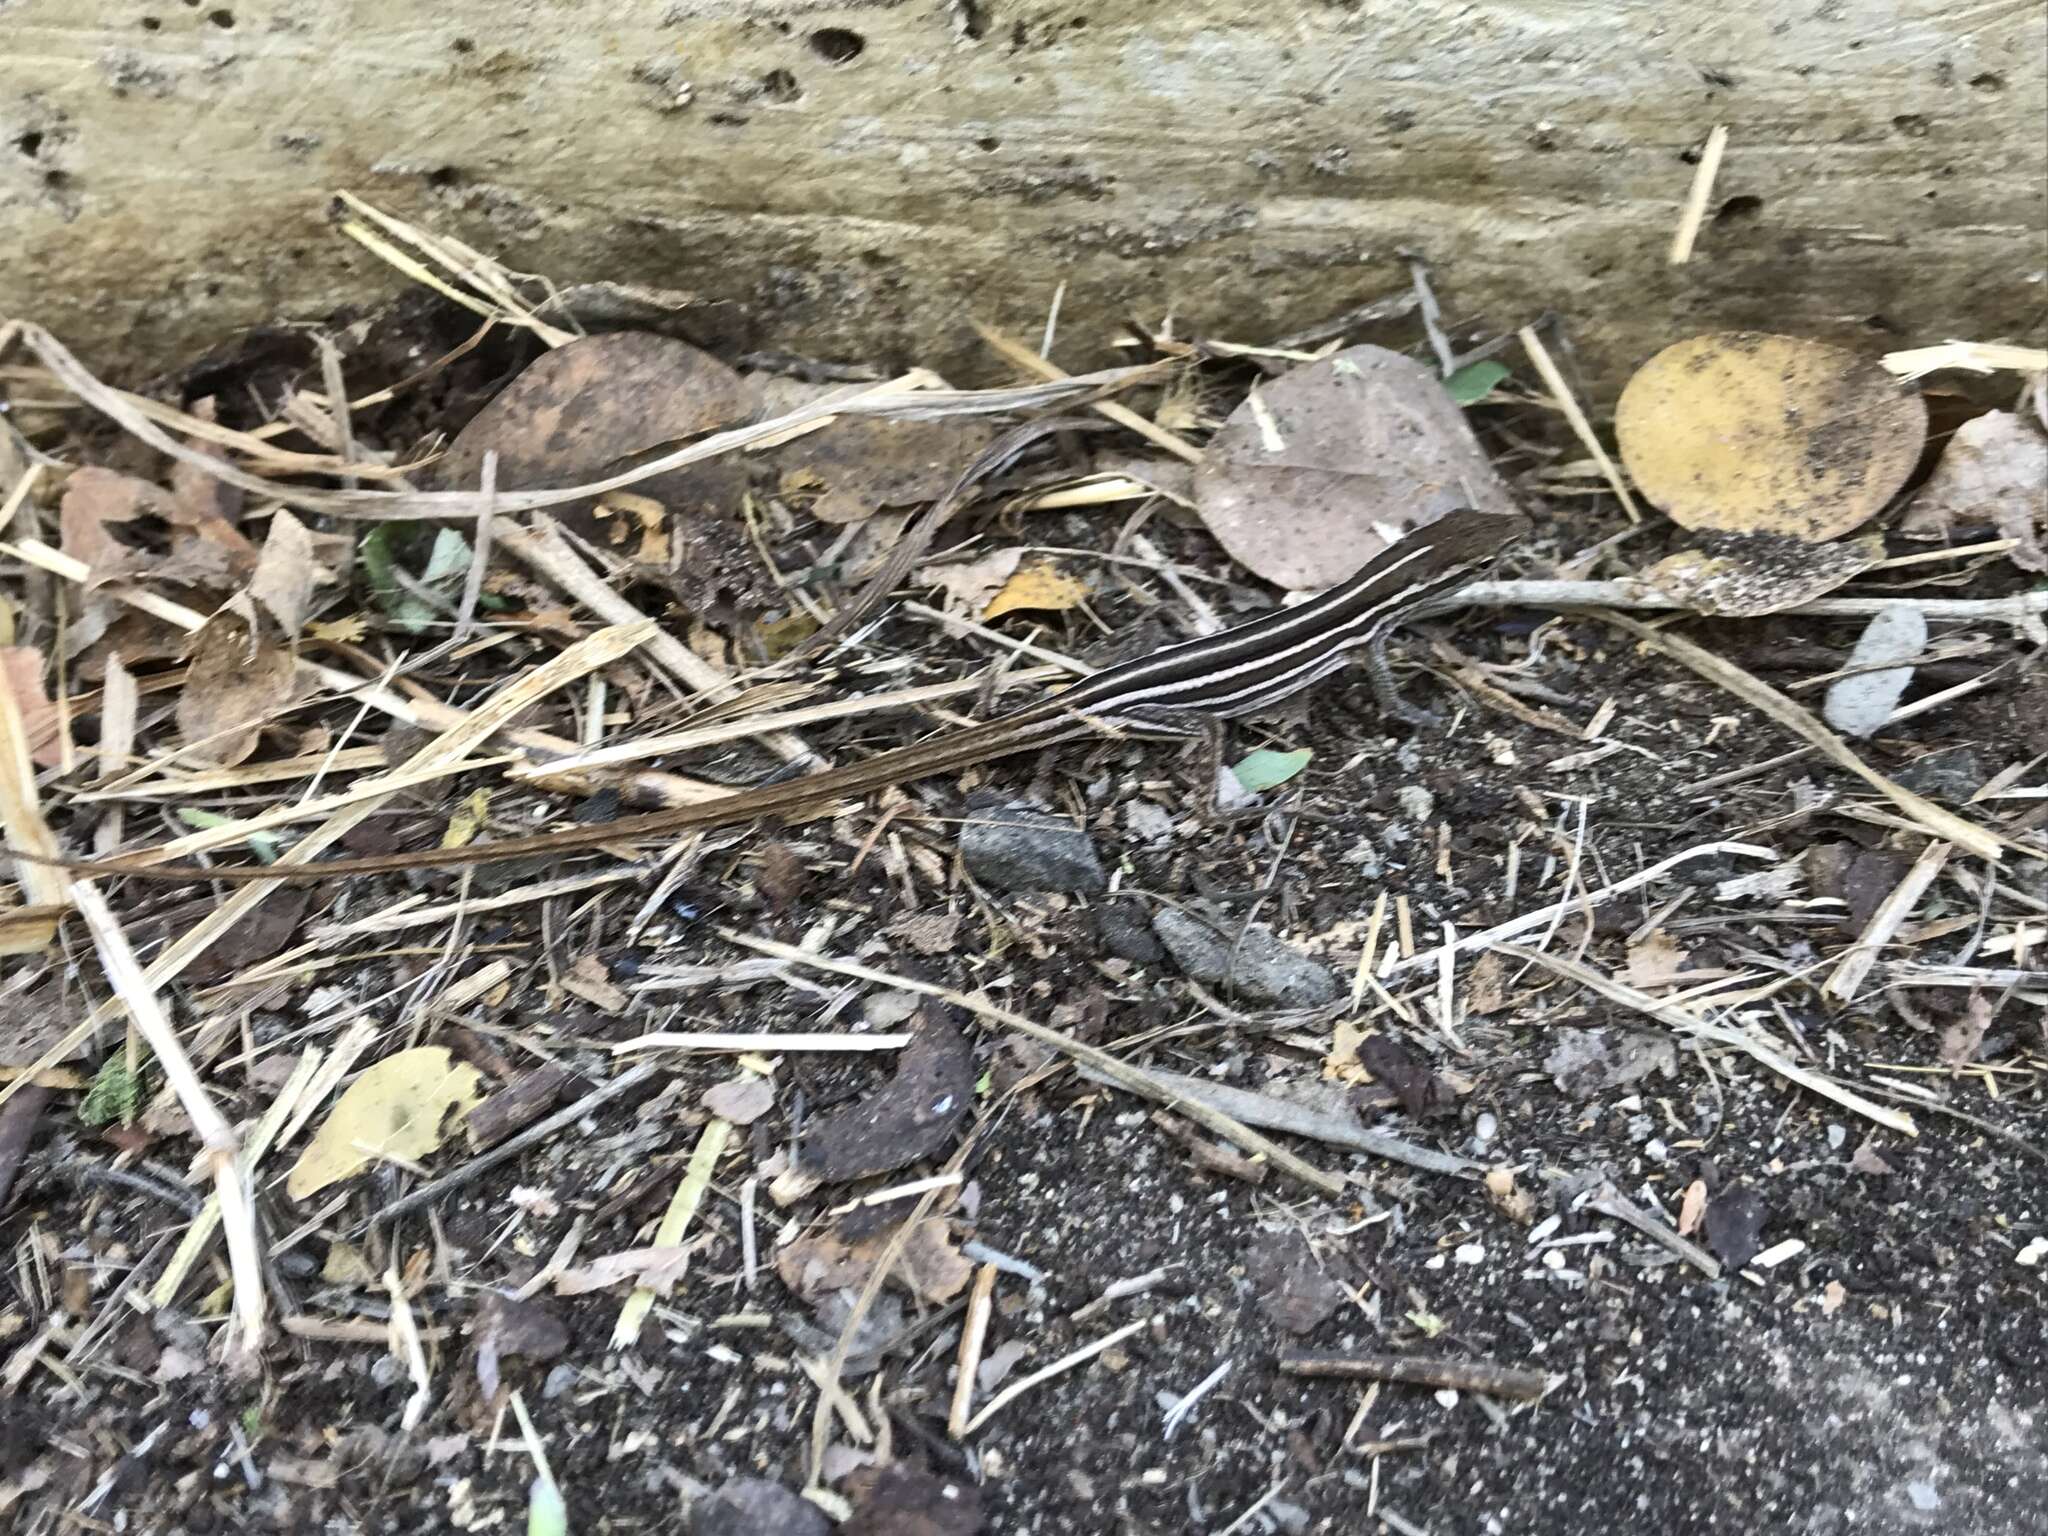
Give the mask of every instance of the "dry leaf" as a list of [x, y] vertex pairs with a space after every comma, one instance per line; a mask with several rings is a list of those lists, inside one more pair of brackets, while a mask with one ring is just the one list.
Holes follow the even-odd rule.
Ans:
[[492, 795], [490, 787], [479, 787], [464, 798], [452, 815], [439, 845], [446, 850], [463, 847], [470, 843], [487, 824]]
[[1709, 548], [1679, 551], [1641, 573], [1640, 580], [1698, 613], [1749, 618], [1782, 611], [1822, 597], [1884, 559], [1882, 536], [1873, 534], [1852, 540], [1816, 544], [1775, 534], [1717, 535]]
[[1466, 1000], [1468, 1010], [1472, 1015], [1485, 1016], [1498, 1012], [1506, 1004], [1507, 965], [1503, 957], [1490, 950], [1481, 954], [1472, 966], [1467, 979]]
[[[755, 388], [720, 360], [686, 343], [651, 334], [622, 332], [575, 340], [538, 357], [468, 423], [435, 470], [438, 487], [475, 488], [486, 451], [497, 452], [500, 489], [552, 488], [581, 483], [663, 444], [740, 424], [755, 413]], [[736, 455], [724, 455], [634, 484], [633, 493], [669, 505], [729, 513], [744, 492], [745, 468]], [[585, 499], [550, 512], [587, 538], [604, 542], [593, 499]]]
[[112, 580], [132, 578], [145, 570], [151, 558], [146, 550], [121, 540], [113, 530], [146, 517], [168, 518], [172, 500], [166, 492], [145, 480], [90, 465], [74, 472], [66, 481], [60, 507], [60, 544], [63, 552], [88, 566], [87, 588]]
[[735, 1077], [712, 1086], [703, 1093], [700, 1103], [712, 1113], [741, 1126], [750, 1125], [772, 1109], [775, 1097], [773, 1083], [768, 1079], [752, 1072], [744, 1072]]
[[627, 1281], [644, 1286], [665, 1298], [686, 1275], [690, 1259], [709, 1239], [702, 1235], [688, 1243], [627, 1250], [599, 1257], [585, 1265], [562, 1271], [553, 1282], [556, 1294], [564, 1297], [607, 1288]]
[[[806, 1301], [814, 1303], [833, 1292], [861, 1287], [879, 1262], [893, 1233], [885, 1231], [851, 1244], [827, 1231], [802, 1237], [779, 1250], [775, 1265], [787, 1288]], [[909, 1235], [889, 1278], [928, 1303], [943, 1303], [958, 1294], [972, 1274], [972, 1265], [953, 1244], [950, 1221], [939, 1216], [922, 1219]]]
[[1512, 515], [1515, 503], [1458, 408], [1433, 372], [1409, 358], [1376, 346], [1356, 346], [1261, 385], [1229, 418], [1209, 444], [1195, 475], [1195, 499], [1202, 518], [1232, 556], [1260, 576], [1293, 589], [1320, 589], [1339, 583], [1400, 534], [1433, 522], [1458, 506]]
[[438, 1149], [447, 1130], [481, 1100], [480, 1075], [470, 1064], [455, 1061], [445, 1047], [419, 1047], [392, 1055], [366, 1069], [339, 1098], [287, 1178], [287, 1191], [294, 1200], [303, 1200], [386, 1157], [412, 1162]]
[[1686, 1189], [1682, 1197], [1677, 1229], [1680, 1236], [1689, 1237], [1698, 1229], [1708, 1204], [1708, 1189], [1703, 1179], [1695, 1179]]
[[602, 961], [595, 954], [585, 954], [563, 973], [561, 982], [563, 989], [609, 1013], [621, 1013], [630, 1005], [630, 997], [612, 982]]
[[[879, 510], [938, 500], [1002, 429], [986, 421], [966, 418], [924, 421], [848, 415], [761, 454], [776, 473], [779, 491], [823, 522], [842, 524], [866, 518]], [[827, 397], [857, 392], [866, 386], [816, 385], [776, 377], [763, 383], [761, 409], [767, 417], [783, 414]]]
[[1655, 928], [1643, 940], [1628, 947], [1626, 967], [1618, 974], [1617, 979], [1636, 988], [1646, 990], [1674, 985], [1688, 955], [1662, 928]]
[[314, 587], [332, 582], [335, 576], [315, 559], [313, 537], [301, 522], [287, 510], [280, 507], [272, 516], [269, 530], [245, 595], [277, 628], [284, 640], [296, 640], [304, 627]]
[[57, 710], [43, 687], [44, 658], [40, 648], [20, 646], [0, 647], [0, 685], [12, 694], [33, 762], [40, 767], [56, 767], [62, 762], [62, 745], [59, 738]]
[[941, 588], [961, 609], [980, 614], [1017, 572], [1023, 552], [1020, 548], [994, 550], [974, 560], [930, 565], [919, 571], [916, 578], [920, 583]]
[[2009, 558], [2025, 571], [2048, 571], [2048, 438], [2015, 413], [1996, 411], [1971, 419], [1956, 430], [1930, 478], [1912, 502], [1898, 529], [1907, 537], [1931, 539], [1950, 538], [1957, 527], [1990, 523], [1998, 537], [2018, 541]]
[[1050, 564], [1036, 564], [1018, 569], [989, 602], [981, 617], [986, 621], [1016, 610], [1065, 611], [1079, 605], [1088, 595], [1087, 585]]
[[1830, 685], [1821, 712], [1827, 724], [1846, 737], [1858, 738], [1870, 735], [1887, 721], [1913, 679], [1913, 661], [1924, 649], [1929, 635], [1926, 617], [1919, 608], [1902, 606], [1887, 609], [1870, 619], [1846, 663], [1845, 674]]
[[180, 736], [192, 760], [226, 767], [241, 763], [254, 752], [262, 729], [298, 696], [301, 687], [295, 657], [287, 644], [252, 627], [244, 617], [224, 610], [208, 620], [193, 640], [188, 673], [175, 710]]
[[1682, 526], [1740, 533], [1772, 532], [1817, 543], [1855, 528], [1879, 511], [1902, 486], [1916, 465], [1926, 434], [1926, 409], [1873, 359], [1818, 341], [1750, 332], [1721, 332], [1694, 337], [1660, 351], [1631, 378], [1616, 407], [1615, 428], [1624, 461], [1638, 488]]
[[1942, 1032], [1939, 1050], [1941, 1063], [1950, 1066], [1964, 1066], [1975, 1060], [1993, 1018], [1992, 1004], [1983, 993], [1973, 992], [1966, 1001], [1962, 1018], [1946, 1027]]

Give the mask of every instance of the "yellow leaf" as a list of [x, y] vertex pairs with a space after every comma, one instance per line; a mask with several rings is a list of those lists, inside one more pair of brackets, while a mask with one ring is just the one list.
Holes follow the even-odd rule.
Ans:
[[481, 1100], [480, 1074], [468, 1064], [454, 1061], [446, 1047], [423, 1047], [400, 1052], [368, 1068], [342, 1095], [287, 1178], [287, 1191], [294, 1200], [303, 1200], [385, 1157], [413, 1161], [439, 1148], [452, 1110], [459, 1120]]
[[987, 621], [1014, 610], [1066, 611], [1086, 599], [1088, 589], [1084, 583], [1051, 565], [1034, 565], [1019, 569], [992, 598], [982, 616]]
[[360, 642], [367, 635], [367, 623], [363, 615], [359, 613], [334, 620], [313, 622], [307, 625], [304, 632], [308, 637], [334, 644], [352, 644]]
[[472, 841], [483, 827], [489, 812], [491, 793], [488, 788], [478, 788], [467, 797], [451, 818], [442, 840], [441, 847], [447, 849], [462, 847]]

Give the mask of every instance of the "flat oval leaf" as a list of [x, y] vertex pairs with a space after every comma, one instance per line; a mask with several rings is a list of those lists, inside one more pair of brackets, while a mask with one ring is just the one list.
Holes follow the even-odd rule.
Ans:
[[1311, 748], [1286, 751], [1258, 749], [1248, 754], [1232, 767], [1232, 772], [1246, 792], [1257, 793], [1277, 787], [1297, 776], [1307, 765], [1313, 754]]
[[305, 1199], [386, 1157], [414, 1161], [438, 1149], [452, 1120], [458, 1120], [481, 1100], [479, 1072], [467, 1063], [455, 1062], [445, 1047], [422, 1047], [400, 1052], [369, 1067], [343, 1093], [288, 1176], [286, 1189], [293, 1199]]
[[1751, 332], [1723, 332], [1694, 337], [1663, 349], [1633, 376], [1616, 406], [1615, 429], [1625, 466], [1643, 493], [1681, 526], [1739, 533], [1776, 533], [1818, 543], [1865, 523], [1899, 491], [1918, 462], [1926, 433], [1926, 410], [1918, 396], [1903, 389], [1877, 362], [1847, 349], [1808, 339]]

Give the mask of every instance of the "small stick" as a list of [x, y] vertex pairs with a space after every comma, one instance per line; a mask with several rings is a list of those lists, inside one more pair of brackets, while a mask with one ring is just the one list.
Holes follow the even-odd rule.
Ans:
[[1539, 1400], [1549, 1390], [1550, 1378], [1545, 1372], [1500, 1366], [1490, 1362], [1442, 1360], [1396, 1355], [1299, 1353], [1282, 1355], [1277, 1364], [1284, 1374], [1354, 1380], [1382, 1380], [1530, 1401]]
[[969, 1299], [957, 1361], [957, 1379], [948, 1417], [948, 1435], [956, 1441], [964, 1436], [969, 1418], [977, 1373], [984, 1349], [987, 1328], [992, 1311], [992, 1292], [998, 1272], [996, 1265], [985, 1263], [978, 1269]]
[[612, 1045], [615, 1054], [648, 1049], [672, 1049], [745, 1052], [819, 1051], [824, 1052], [868, 1052], [906, 1048], [913, 1037], [907, 1033], [883, 1033], [862, 1035], [818, 1033], [727, 1033], [709, 1032], [673, 1033], [654, 1032]]
[[1868, 976], [1881, 950], [1908, 916], [1954, 852], [1955, 845], [1937, 838], [1929, 841], [1907, 873], [1876, 907], [1854, 945], [1844, 954], [1822, 988], [1823, 995], [1844, 1002], [1852, 1001]]
[[1670, 266], [1689, 263], [1728, 140], [1728, 129], [1716, 124], [1710, 132], [1703, 146], [1679, 226], [1674, 236], [1668, 259]]
[[[1191, 463], [1201, 463], [1203, 452], [1175, 434], [1125, 406], [1112, 401], [1098, 400], [1089, 403], [1089, 408], [1109, 420], [1125, 427], [1159, 447]], [[1072, 377], [1041, 356], [989, 327], [974, 322], [973, 329], [989, 347], [1012, 364], [1047, 381], [1064, 382]]]
[[1641, 514], [1621, 474], [1601, 444], [1589, 421], [1540, 338], [1532, 327], [1522, 327], [1517, 334], [1527, 354], [1581, 442], [1586, 447], [1624, 507], [1633, 523], [1642, 521]]
[[1031, 1388], [1083, 1364], [1151, 1324], [1153, 1319], [1143, 1317], [1090, 1344], [1072, 1352], [1035, 1373], [1020, 1380], [993, 1398], [962, 1427], [962, 1437], [972, 1434], [997, 1412]]
[[[733, 1129], [733, 1122], [714, 1115], [700, 1134], [684, 1176], [657, 1227], [653, 1245], [659, 1249], [679, 1246], [698, 1208]], [[653, 1287], [643, 1283], [636, 1286], [622, 1306], [611, 1337], [611, 1348], [624, 1350], [635, 1345], [641, 1325], [657, 1298]]]
[[492, 448], [484, 453], [481, 467], [480, 488], [485, 500], [478, 514], [476, 528], [472, 543], [472, 556], [456, 618], [453, 638], [457, 641], [466, 640], [472, 630], [491, 551], [498, 472], [498, 451]]
[[1721, 1266], [1713, 1256], [1625, 1198], [1612, 1184], [1607, 1184], [1588, 1204], [1590, 1208], [1620, 1221], [1668, 1249], [1712, 1279], [1720, 1279]]

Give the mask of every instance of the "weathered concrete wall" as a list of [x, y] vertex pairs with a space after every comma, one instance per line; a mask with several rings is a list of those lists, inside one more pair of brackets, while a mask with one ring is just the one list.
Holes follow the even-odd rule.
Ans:
[[[1069, 282], [1062, 359], [1077, 365], [1123, 312], [1257, 340], [1402, 284], [1399, 248], [1430, 257], [1451, 318], [1509, 327], [1550, 306], [1567, 315], [1583, 364], [1600, 388], [1670, 334], [1714, 322], [1860, 335], [1865, 345], [2041, 335], [2048, 250], [2048, 10], [2034, 0], [1830, 0], [1297, 4], [1210, 0], [868, 0], [0, 0], [0, 312], [44, 320], [102, 367], [147, 372], [255, 320], [312, 317], [397, 290], [401, 280], [326, 225], [328, 192], [340, 187], [566, 283], [605, 277], [684, 288], [744, 305], [760, 342], [825, 355], [938, 358], [972, 371], [959, 320], [972, 313], [1034, 333], [1058, 281]], [[1698, 143], [1717, 120], [1734, 135], [1696, 262], [1676, 271], [1663, 262]]]

